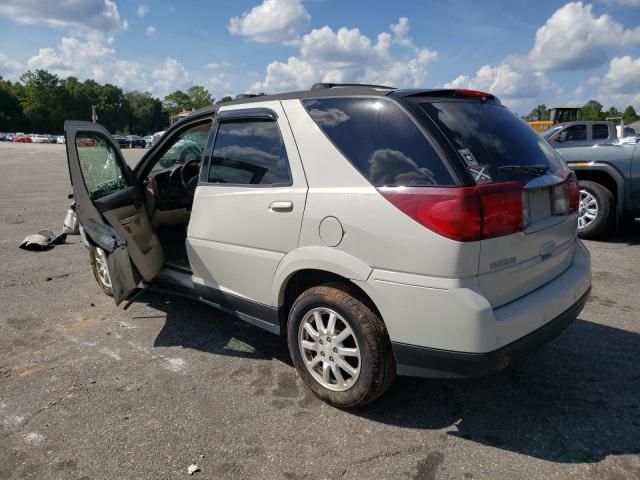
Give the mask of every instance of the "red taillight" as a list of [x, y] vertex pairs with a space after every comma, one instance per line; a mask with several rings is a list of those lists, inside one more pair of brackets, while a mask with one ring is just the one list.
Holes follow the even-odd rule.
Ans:
[[443, 236], [457, 241], [466, 242], [506, 235], [523, 230], [522, 182], [507, 182], [506, 183], [486, 184], [469, 187], [450, 188], [442, 187], [383, 187], [378, 189], [383, 196], [400, 210], [424, 226]]
[[453, 91], [457, 94], [457, 95], [471, 97], [481, 97], [492, 98], [493, 96], [492, 94], [484, 92], [474, 90], [464, 89], [457, 89]]
[[580, 189], [578, 180], [574, 172], [572, 170], [567, 177], [567, 185], [569, 192], [569, 214], [573, 213], [578, 211], [579, 205]]

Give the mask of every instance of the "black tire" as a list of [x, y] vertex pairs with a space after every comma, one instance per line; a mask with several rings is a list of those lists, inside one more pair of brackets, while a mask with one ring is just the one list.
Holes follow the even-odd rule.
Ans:
[[[396, 374], [396, 364], [386, 327], [379, 315], [358, 298], [358, 293], [352, 290], [346, 285], [334, 283], [314, 287], [303, 292], [295, 301], [290, 311], [287, 327], [288, 345], [294, 365], [305, 383], [318, 398], [335, 407], [347, 409], [357, 408], [366, 405], [386, 392], [395, 380]], [[304, 362], [298, 340], [298, 334], [301, 322], [312, 309], [321, 307], [331, 309], [340, 315], [349, 325], [355, 336], [360, 347], [360, 372], [354, 384], [345, 391], [334, 391], [324, 386], [311, 375]]]
[[600, 184], [590, 181], [580, 181], [580, 190], [588, 193], [595, 199], [597, 206], [597, 213], [595, 218], [583, 228], [578, 230], [578, 234], [581, 238], [588, 239], [596, 238], [602, 236], [607, 233], [612, 229], [615, 219], [615, 206], [613, 193]]
[[97, 283], [101, 290], [108, 296], [113, 297], [113, 291], [111, 286], [104, 283], [98, 271], [98, 262], [97, 257], [98, 253], [95, 247], [90, 247], [90, 260], [93, 273]]

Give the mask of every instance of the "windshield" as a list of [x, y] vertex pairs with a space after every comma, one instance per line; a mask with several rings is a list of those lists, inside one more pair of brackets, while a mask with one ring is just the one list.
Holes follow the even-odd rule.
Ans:
[[543, 138], [548, 139], [561, 129], [564, 127], [561, 125], [556, 125], [544, 131], [540, 134]]
[[[477, 183], [487, 183], [517, 180], [530, 180], [533, 172], [549, 173], [560, 175], [566, 172], [567, 168], [552, 147], [544, 140], [536, 134], [534, 130], [505, 107], [489, 103], [457, 101], [420, 103], [422, 108], [451, 143]], [[515, 167], [535, 167], [533, 168], [512, 168]]]

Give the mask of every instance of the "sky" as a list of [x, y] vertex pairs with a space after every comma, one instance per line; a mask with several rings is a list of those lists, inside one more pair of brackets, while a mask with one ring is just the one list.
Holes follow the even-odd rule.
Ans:
[[590, 98], [620, 109], [631, 104], [640, 112], [640, 0], [601, 0], [569, 2], [544, 0], [530, 1], [401, 0], [396, 2], [367, 0], [0, 0], [0, 75], [14, 81], [28, 69], [44, 68], [63, 77], [71, 75], [115, 84], [126, 90], [147, 90], [158, 96], [196, 84], [205, 86], [215, 98], [242, 93], [277, 92], [306, 89], [316, 82], [358, 82], [391, 85], [401, 88], [424, 87], [469, 88], [492, 92], [517, 113], [526, 114], [536, 105], [584, 104]]

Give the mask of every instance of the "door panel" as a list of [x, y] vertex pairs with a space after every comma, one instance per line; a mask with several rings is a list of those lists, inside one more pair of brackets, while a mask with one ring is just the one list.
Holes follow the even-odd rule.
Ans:
[[109, 253], [107, 258], [116, 303], [122, 301], [134, 290], [137, 283], [131, 260], [145, 280], [149, 280], [155, 276], [164, 263], [164, 255], [152, 229], [144, 206], [142, 190], [136, 183], [131, 171], [124, 161], [119, 149], [114, 143], [108, 131], [99, 125], [87, 122], [65, 122], [66, 145], [69, 168], [78, 218], [88, 236]]
[[235, 111], [231, 121], [219, 120], [214, 129], [217, 133], [211, 154], [209, 172], [203, 172], [202, 178], [208, 180], [197, 187], [188, 231], [187, 248], [195, 282], [266, 305], [271, 305], [271, 285], [277, 266], [284, 255], [297, 248], [307, 192], [307, 184], [288, 122], [279, 102], [264, 102], [259, 105], [273, 112], [271, 119], [255, 119], [255, 110], [243, 120], [242, 107], [223, 107], [219, 114], [227, 110]]

